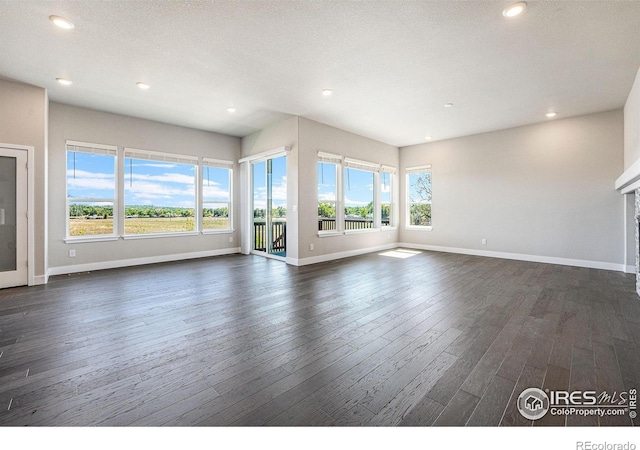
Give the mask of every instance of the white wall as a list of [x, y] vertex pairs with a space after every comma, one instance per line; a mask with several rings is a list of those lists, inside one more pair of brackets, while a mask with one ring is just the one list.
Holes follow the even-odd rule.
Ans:
[[[409, 231], [403, 227], [400, 233], [401, 242], [476, 251], [488, 251], [593, 262], [599, 267], [619, 267], [625, 263], [624, 220], [624, 198], [614, 188], [614, 180], [623, 170], [623, 115], [621, 110], [550, 121], [544, 123], [404, 148], [399, 151], [402, 168], [425, 164], [433, 164], [433, 231]], [[483, 238], [487, 239], [487, 245], [480, 245]], [[404, 226], [404, 204], [402, 214]]]
[[624, 107], [624, 170], [628, 169], [631, 165], [640, 159], [640, 70], [636, 78]]
[[[53, 274], [73, 271], [77, 268], [117, 266], [127, 262], [139, 261], [169, 260], [191, 254], [196, 256], [201, 254], [231, 251], [238, 246], [239, 233], [170, 237], [134, 240], [68, 244], [64, 242], [66, 230], [66, 157], [65, 140], [72, 140], [90, 143], [117, 145], [119, 148], [126, 147], [237, 161], [240, 151], [240, 139], [223, 135], [76, 107], [52, 102], [50, 106], [49, 125], [50, 152], [49, 157], [49, 265]], [[234, 212], [234, 223], [237, 229], [239, 215], [237, 206]], [[67, 252], [71, 249], [76, 249], [76, 257], [70, 259]], [[238, 170], [234, 170], [234, 185], [238, 185]], [[238, 206], [239, 195], [235, 189], [234, 202]], [[229, 244], [229, 237], [233, 237], [233, 242]]]
[[[298, 117], [295, 116], [277, 123], [242, 139], [241, 157], [248, 157], [282, 147], [289, 147], [290, 150], [287, 155], [287, 240], [286, 244], [287, 258], [294, 260], [298, 258], [298, 212], [293, 209], [297, 209], [299, 184], [298, 175]], [[240, 218], [242, 225], [242, 253], [248, 254], [251, 250], [251, 242], [252, 232], [250, 225], [253, 221], [253, 216], [250, 212], [252, 194], [249, 190], [250, 186], [250, 170], [249, 163], [245, 163], [242, 168], [243, 172], [240, 181], [240, 194], [245, 204]]]
[[[324, 259], [329, 256], [339, 254], [353, 254], [395, 243], [398, 239], [398, 229], [336, 236], [318, 237], [317, 210], [317, 152], [322, 151], [370, 162], [382, 164], [398, 168], [399, 164], [398, 148], [308, 119], [299, 118], [299, 177], [300, 181], [299, 202], [299, 241], [300, 245], [298, 256], [302, 264]], [[314, 244], [314, 251], [309, 250], [309, 244]]]
[[47, 140], [47, 124], [48, 100], [47, 93], [44, 89], [29, 85], [0, 80], [0, 143], [35, 147], [35, 163], [33, 168], [35, 183], [34, 208], [35, 250], [34, 273], [37, 284], [44, 283], [47, 269], [47, 244], [45, 239], [47, 228], [46, 200], [47, 196], [46, 182]]

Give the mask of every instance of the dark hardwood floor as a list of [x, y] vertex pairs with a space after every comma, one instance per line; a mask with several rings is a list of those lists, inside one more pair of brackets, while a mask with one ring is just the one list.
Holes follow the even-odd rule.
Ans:
[[[640, 301], [634, 291], [635, 277], [616, 272], [441, 253], [424, 252], [403, 260], [374, 254], [299, 268], [256, 256], [231, 256], [55, 277], [45, 286], [0, 290], [0, 425], [37, 426], [123, 425], [146, 426], [282, 425], [531, 426], [517, 411], [515, 400], [526, 387], [620, 391], [640, 386]], [[546, 416], [534, 425], [633, 425], [628, 416], [603, 418], [557, 417]]]

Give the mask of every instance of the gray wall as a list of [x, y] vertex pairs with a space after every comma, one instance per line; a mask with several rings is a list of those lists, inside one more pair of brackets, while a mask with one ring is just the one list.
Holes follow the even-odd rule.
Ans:
[[640, 70], [636, 76], [634, 84], [626, 102], [624, 109], [624, 170], [628, 169], [631, 165], [640, 159]]
[[[298, 259], [298, 212], [293, 209], [297, 209], [299, 188], [298, 169], [298, 156], [299, 152], [298, 137], [298, 117], [295, 116], [275, 124], [242, 139], [241, 157], [248, 157], [284, 146], [290, 148], [287, 157], [287, 238], [286, 244], [287, 252], [287, 258]], [[251, 243], [252, 231], [249, 225], [253, 222], [253, 215], [249, 212], [251, 208], [250, 177], [250, 163], [242, 164], [239, 190], [241, 197], [245, 202], [241, 216], [242, 243], [241, 247], [242, 253], [248, 254], [252, 247]]]
[[[106, 242], [65, 243], [66, 223], [66, 201], [65, 197], [66, 179], [66, 159], [65, 140], [72, 140], [92, 143], [116, 145], [120, 148], [126, 147], [237, 161], [240, 151], [240, 139], [223, 135], [81, 108], [52, 102], [50, 106], [49, 205], [49, 263], [51, 268], [142, 258], [164, 257], [174, 255], [238, 248], [238, 233], [172, 237]], [[239, 216], [237, 208], [239, 197], [235, 189], [234, 201], [236, 206], [234, 213], [234, 222], [237, 231]], [[76, 250], [76, 257], [70, 259], [67, 252], [72, 248]], [[237, 186], [238, 170], [234, 170], [234, 185]], [[233, 236], [233, 242], [229, 243], [229, 236]]]
[[35, 182], [34, 203], [35, 254], [34, 271], [37, 283], [44, 283], [47, 269], [47, 244], [46, 240], [47, 226], [46, 201], [47, 197], [46, 181], [47, 141], [47, 129], [48, 97], [44, 89], [28, 85], [0, 80], [0, 143], [30, 146], [35, 148], [34, 175]]
[[[624, 198], [614, 188], [614, 181], [623, 171], [623, 110], [617, 110], [590, 115], [556, 120], [534, 125], [403, 148], [399, 151], [402, 168], [426, 164], [433, 164], [433, 231], [411, 231], [401, 227], [400, 242], [419, 244], [611, 263], [624, 264]], [[483, 238], [487, 239], [487, 245], [480, 245]], [[402, 223], [405, 214], [403, 204]]]
[[[317, 152], [322, 151], [337, 154], [342, 156], [399, 168], [398, 148], [393, 146], [307, 119], [300, 118], [299, 134], [300, 138], [299, 171], [300, 186], [299, 197], [299, 215], [300, 219], [299, 240], [300, 244], [298, 257], [302, 260], [306, 258], [318, 258], [336, 253], [354, 252], [391, 244], [398, 241], [398, 229], [325, 237], [319, 237], [317, 233]], [[314, 250], [310, 252], [308, 244], [314, 244]]]

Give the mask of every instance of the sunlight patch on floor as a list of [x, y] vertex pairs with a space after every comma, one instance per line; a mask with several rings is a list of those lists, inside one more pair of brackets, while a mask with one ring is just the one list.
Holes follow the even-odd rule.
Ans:
[[396, 250], [392, 250], [381, 253], [379, 253], [379, 256], [384, 256], [396, 258], [403, 259], [409, 258], [418, 254], [423, 253], [420, 251], [400, 249], [394, 249]]

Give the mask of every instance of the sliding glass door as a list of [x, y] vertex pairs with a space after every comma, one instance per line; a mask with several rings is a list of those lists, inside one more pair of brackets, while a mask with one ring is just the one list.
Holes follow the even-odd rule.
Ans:
[[253, 238], [252, 251], [280, 258], [286, 257], [286, 218], [287, 214], [286, 181], [286, 156], [282, 156], [252, 163], [253, 219]]

